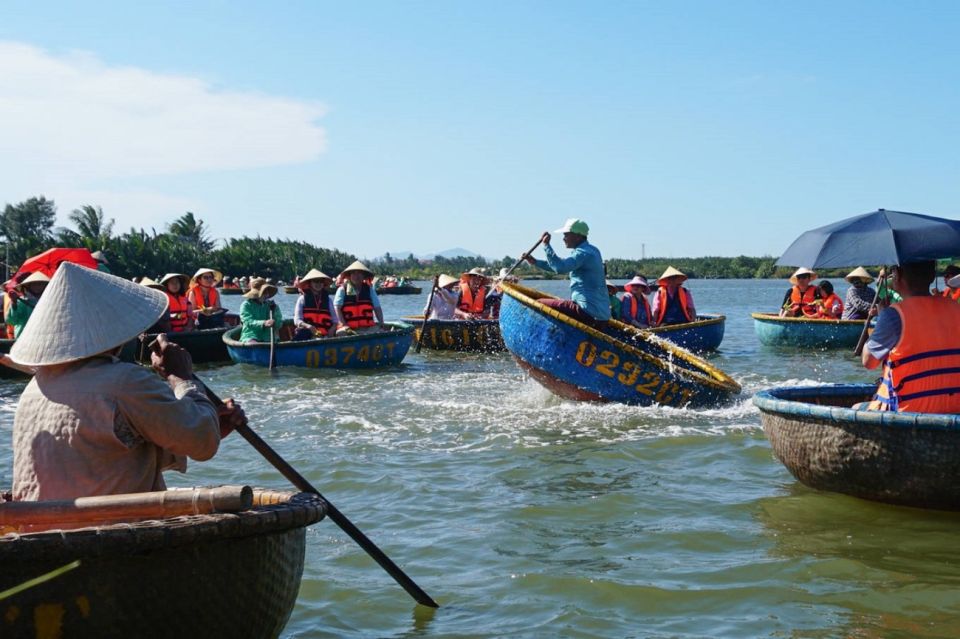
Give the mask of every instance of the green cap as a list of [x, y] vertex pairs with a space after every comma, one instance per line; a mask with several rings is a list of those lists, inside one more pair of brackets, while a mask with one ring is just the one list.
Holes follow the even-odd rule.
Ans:
[[585, 237], [588, 235], [589, 229], [587, 223], [580, 219], [576, 218], [570, 218], [565, 223], [563, 227], [553, 232], [556, 233], [573, 233], [581, 235]]

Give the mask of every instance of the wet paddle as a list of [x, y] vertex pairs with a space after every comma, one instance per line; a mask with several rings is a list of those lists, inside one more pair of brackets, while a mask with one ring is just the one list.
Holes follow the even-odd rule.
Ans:
[[854, 352], [857, 356], [861, 355], [868, 337], [868, 329], [870, 322], [870, 313], [877, 305], [880, 292], [880, 288], [885, 278], [885, 268], [881, 268], [876, 283], [876, 289], [874, 299], [871, 305], [861, 334]]
[[508, 269], [506, 273], [501, 276], [501, 279], [504, 279], [508, 276], [525, 261], [526, 257], [539, 247], [543, 240], [543, 236], [526, 252], [523, 255], [513, 266]]
[[[269, 357], [268, 370], [272, 371], [275, 366], [275, 326], [270, 326], [270, 346]], [[273, 306], [271, 306], [269, 312], [269, 318], [272, 322], [274, 319]], [[273, 302], [268, 302], [268, 304], [273, 304]]]
[[438, 286], [439, 275], [434, 275], [433, 284], [429, 296], [423, 323], [419, 334], [417, 344], [415, 349], [415, 353], [420, 353], [424, 336], [426, 332], [432, 308], [432, 301]]
[[[275, 451], [246, 424], [234, 429], [298, 489], [304, 492], [315, 494], [326, 503], [327, 516], [332, 520], [406, 590], [414, 600], [423, 605], [435, 608], [440, 606], [408, 576], [360, 530], [294, 468]], [[223, 406], [223, 401], [194, 374], [193, 379], [202, 386], [207, 395], [216, 406]]]

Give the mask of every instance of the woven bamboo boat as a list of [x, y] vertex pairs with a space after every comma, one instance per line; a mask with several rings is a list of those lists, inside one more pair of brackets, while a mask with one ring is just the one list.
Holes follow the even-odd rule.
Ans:
[[520, 285], [505, 283], [500, 315], [501, 333], [506, 346], [521, 367], [537, 381], [556, 394], [567, 399], [590, 401], [612, 401], [638, 405], [703, 406], [719, 404], [741, 391], [739, 384], [722, 371], [672, 343], [618, 321], [610, 321], [605, 332], [588, 326], [539, 302], [550, 295]]
[[240, 288], [220, 288], [218, 290], [221, 295], [242, 295], [245, 291]]
[[776, 456], [799, 481], [813, 488], [847, 494], [866, 499], [918, 507], [952, 510], [960, 510], [960, 415], [908, 413], [854, 410], [850, 406], [873, 397], [876, 386], [859, 384], [809, 387], [782, 387], [758, 393], [752, 401], [760, 409], [764, 431]]
[[686, 349], [697, 352], [703, 352], [716, 350], [722, 342], [725, 330], [725, 316], [714, 314], [700, 314], [693, 322], [671, 325], [667, 325], [649, 329], [649, 331]]
[[[432, 350], [467, 352], [501, 352], [506, 350], [501, 336], [499, 323], [496, 319], [476, 320], [442, 320], [432, 319], [428, 322], [426, 332], [423, 337], [422, 346]], [[405, 317], [401, 320], [415, 326], [414, 341], [419, 341], [425, 318], [421, 315]]]
[[300, 293], [300, 289], [295, 286], [284, 286], [283, 289], [286, 294], [298, 294]]
[[776, 314], [762, 313], [752, 313], [755, 331], [761, 343], [771, 346], [811, 347], [828, 348], [851, 348], [856, 346], [862, 332], [865, 320], [839, 320], [797, 317], [780, 317]]
[[[167, 339], [185, 349], [191, 356], [193, 363], [222, 363], [231, 361], [227, 348], [223, 341], [223, 337], [226, 332], [239, 324], [239, 316], [228, 312], [225, 316], [225, 326], [218, 328], [166, 333]], [[146, 333], [125, 344], [119, 356], [122, 361], [137, 362], [144, 364], [150, 364], [150, 353], [149, 346], [157, 337], [160, 333]]]
[[252, 509], [234, 513], [218, 513], [100, 525], [76, 529], [0, 535], [0, 592], [79, 560], [80, 566], [0, 601], [0, 637], [276, 637], [286, 624], [298, 595], [305, 554], [305, 527], [323, 519], [326, 506], [317, 495], [255, 490]]
[[422, 293], [422, 288], [410, 285], [404, 285], [406, 286], [383, 287], [376, 288], [376, 293], [379, 295], [409, 295]]

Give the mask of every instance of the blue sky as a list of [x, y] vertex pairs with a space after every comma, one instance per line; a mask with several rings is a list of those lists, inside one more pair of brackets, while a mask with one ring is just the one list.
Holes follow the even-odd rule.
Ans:
[[493, 257], [518, 254], [569, 216], [584, 217], [605, 257], [653, 256], [778, 255], [804, 230], [883, 207], [957, 218], [960, 209], [960, 3], [950, 2], [382, 2], [140, 2], [32, 3], [8, 0], [0, 5], [0, 136], [6, 149], [0, 162], [0, 204], [42, 193], [56, 200], [62, 215], [82, 204], [100, 204], [122, 231], [132, 226], [161, 227], [189, 208], [208, 223], [217, 237], [252, 235], [296, 238], [370, 257], [398, 248], [423, 253], [459, 246]]

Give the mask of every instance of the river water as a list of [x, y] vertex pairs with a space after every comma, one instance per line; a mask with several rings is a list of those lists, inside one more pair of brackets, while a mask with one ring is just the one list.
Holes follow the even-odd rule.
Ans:
[[[242, 401], [252, 426], [441, 605], [435, 612], [418, 606], [330, 520], [309, 528], [307, 560], [299, 599], [283, 637], [960, 637], [960, 515], [888, 506], [805, 489], [773, 458], [750, 398], [758, 390], [782, 384], [871, 381], [876, 375], [862, 370], [850, 352], [779, 350], [759, 345], [748, 313], [776, 308], [788, 284], [781, 281], [689, 281], [699, 311], [726, 314], [726, 334], [720, 351], [708, 358], [743, 384], [744, 392], [732, 406], [687, 410], [564, 402], [522, 375], [509, 355], [410, 353], [400, 368], [364, 373], [282, 369], [275, 373], [249, 366], [201, 367], [200, 372], [218, 394]], [[287, 483], [238, 436], [226, 438], [213, 461], [192, 464], [187, 475], [168, 474], [170, 485], [247, 484], [283, 488]], [[21, 383], [0, 383], [0, 486], [10, 484], [10, 428]], [[383, 296], [386, 319], [420, 312], [427, 296]], [[566, 282], [532, 282], [535, 287], [563, 296]], [[285, 316], [291, 316], [294, 296], [279, 295]], [[237, 309], [242, 298], [226, 297], [227, 305]], [[834, 281], [841, 296], [847, 284]]]

